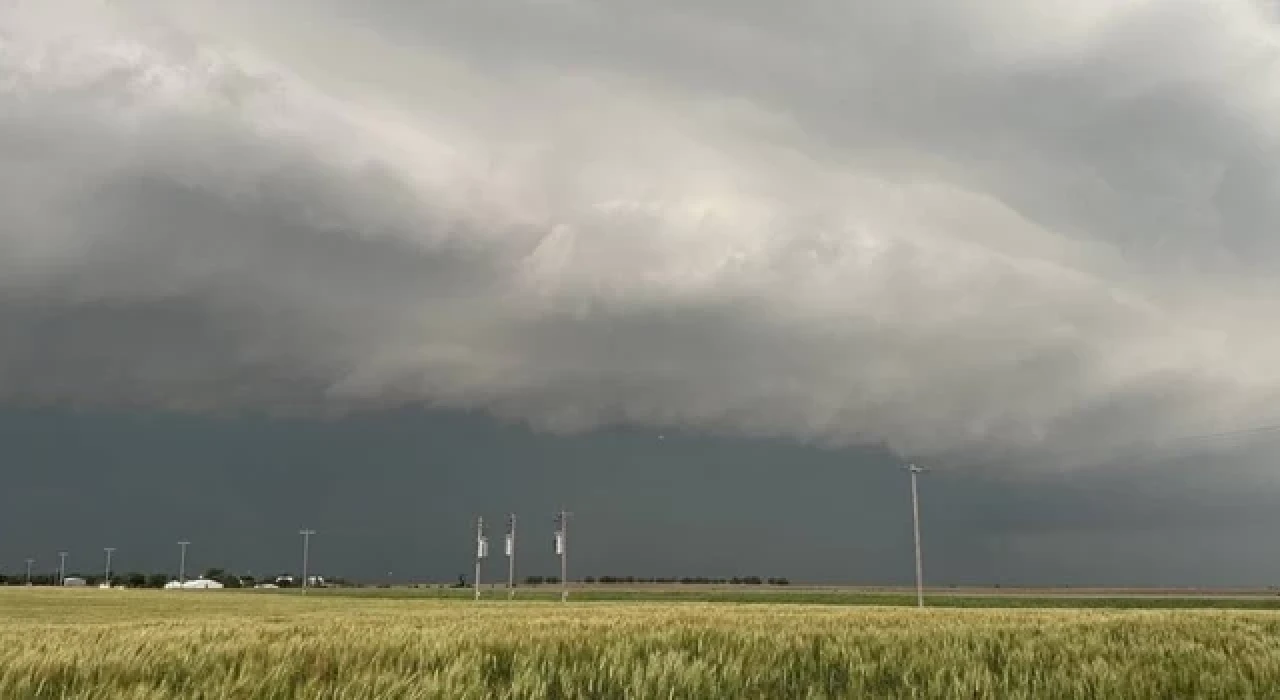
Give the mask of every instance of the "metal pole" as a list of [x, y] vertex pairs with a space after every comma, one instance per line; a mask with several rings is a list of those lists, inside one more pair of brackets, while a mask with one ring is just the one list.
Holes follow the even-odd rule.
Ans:
[[309, 584], [308, 565], [309, 567], [309, 538], [316, 533], [313, 529], [302, 529], [298, 532], [303, 538], [302, 584], [301, 592], [305, 595]]
[[32, 568], [35, 561], [33, 558], [26, 558], [26, 585], [31, 587], [32, 583]]
[[59, 586], [65, 585], [65, 564], [68, 553], [64, 551], [58, 553], [60, 561], [59, 566]]
[[112, 555], [116, 548], [112, 547], [107, 547], [103, 549], [106, 553], [105, 581], [104, 582], [109, 589], [111, 585], [111, 563]]
[[560, 554], [561, 562], [561, 602], [567, 602], [569, 594], [568, 588], [567, 565], [568, 537], [568, 520], [570, 513], [562, 509], [560, 513], [560, 528], [561, 550]]
[[180, 559], [179, 580], [180, 584], [185, 584], [185, 565], [187, 549], [190, 542], [186, 541], [180, 541], [177, 543], [180, 547]]
[[919, 608], [924, 608], [923, 588], [921, 543], [919, 519], [917, 476], [923, 469], [913, 464], [909, 466], [911, 482], [915, 560], [915, 564], [917, 599], [917, 604]]
[[515, 593], [515, 558], [516, 536], [516, 516], [513, 512], [509, 517], [509, 529], [507, 545], [507, 555], [509, 560], [508, 585], [509, 600], [514, 599]]
[[477, 517], [477, 524], [476, 553], [475, 559], [474, 596], [476, 600], [480, 600], [481, 596], [481, 561], [484, 553], [483, 548], [484, 530], [483, 517]]

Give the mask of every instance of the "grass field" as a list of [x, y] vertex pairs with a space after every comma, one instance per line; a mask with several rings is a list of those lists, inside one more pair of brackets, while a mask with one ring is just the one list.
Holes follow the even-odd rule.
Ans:
[[1280, 614], [1263, 611], [1183, 610], [1037, 610], [915, 609], [810, 605], [640, 602], [518, 603], [316, 595], [310, 596], [221, 592], [50, 590], [0, 589], [0, 698], [451, 698], [807, 698], [1259, 698], [1280, 696]]
[[[1015, 608], [1042, 609], [1189, 609], [1280, 610], [1280, 597], [1269, 591], [1201, 593], [1173, 591], [1168, 592], [1036, 590], [1003, 593], [988, 590], [981, 593], [970, 591], [931, 592], [927, 595], [929, 607], [1006, 609]], [[806, 604], [828, 606], [915, 606], [915, 591], [863, 589], [831, 589], [670, 586], [645, 588], [596, 587], [576, 588], [571, 594], [574, 601], [591, 602]], [[464, 600], [473, 598], [475, 592], [469, 588], [349, 588], [313, 589], [309, 595], [414, 600]], [[520, 600], [557, 601], [560, 595], [558, 587], [547, 587], [519, 589]], [[506, 591], [500, 587], [483, 589], [485, 598], [505, 599]], [[297, 595], [296, 591], [259, 591], [266, 595]]]

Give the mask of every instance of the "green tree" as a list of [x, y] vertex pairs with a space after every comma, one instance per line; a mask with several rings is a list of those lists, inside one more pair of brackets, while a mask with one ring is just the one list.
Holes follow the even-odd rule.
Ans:
[[147, 579], [146, 584], [148, 588], [162, 588], [172, 579], [168, 574], [158, 573], [152, 573]]

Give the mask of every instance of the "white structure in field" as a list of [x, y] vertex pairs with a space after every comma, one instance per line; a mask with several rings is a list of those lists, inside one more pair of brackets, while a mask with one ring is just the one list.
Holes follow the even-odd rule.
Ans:
[[225, 587], [221, 582], [200, 578], [183, 582], [179, 581], [171, 581], [165, 585], [165, 589], [221, 589]]
[[65, 577], [62, 584], [67, 587], [84, 587], [88, 584], [84, 578], [76, 577]]

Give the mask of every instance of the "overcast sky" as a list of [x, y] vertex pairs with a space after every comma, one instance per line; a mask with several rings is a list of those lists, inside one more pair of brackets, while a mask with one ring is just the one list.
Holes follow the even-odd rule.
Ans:
[[[0, 413], [7, 424], [3, 463], [23, 476], [1, 496], [17, 512], [56, 513], [69, 534], [100, 523], [89, 503], [109, 490], [122, 510], [181, 518], [179, 496], [247, 562], [266, 567], [270, 550], [255, 527], [294, 528], [305, 511], [284, 496], [304, 473], [332, 521], [335, 567], [374, 572], [396, 542], [437, 562], [452, 545], [403, 533], [429, 527], [457, 540], [472, 509], [554, 509], [553, 487], [595, 518], [598, 567], [641, 570], [730, 569], [798, 577], [903, 579], [900, 459], [921, 458], [943, 470], [930, 484], [938, 571], [957, 580], [1261, 583], [1280, 574], [1257, 550], [1277, 524], [1276, 448], [1264, 439], [1190, 448], [1176, 438], [1280, 423], [1280, 17], [1264, 0], [1085, 0], [1053, 6], [1016, 0], [841, 1], [403, 0], [15, 0], [0, 7]], [[0, 541], [5, 562], [57, 544]], [[145, 520], [130, 515], [117, 538], [141, 541]], [[422, 563], [421, 575], [451, 575], [454, 564]]]

